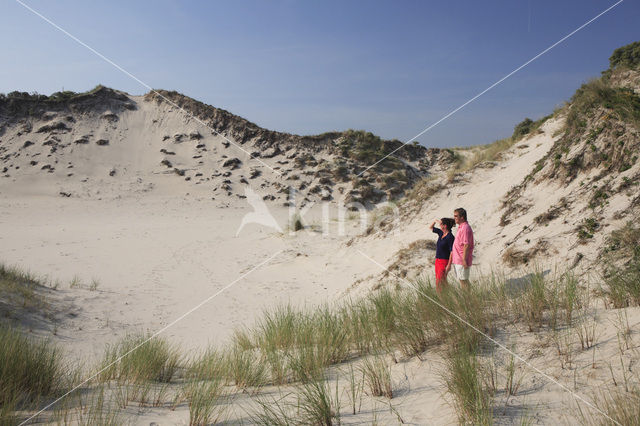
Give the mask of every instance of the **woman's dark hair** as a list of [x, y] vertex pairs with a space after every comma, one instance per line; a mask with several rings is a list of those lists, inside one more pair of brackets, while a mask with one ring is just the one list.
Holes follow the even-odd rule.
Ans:
[[447, 226], [447, 229], [450, 230], [455, 226], [455, 220], [451, 218], [442, 218], [441, 221], [442, 224]]

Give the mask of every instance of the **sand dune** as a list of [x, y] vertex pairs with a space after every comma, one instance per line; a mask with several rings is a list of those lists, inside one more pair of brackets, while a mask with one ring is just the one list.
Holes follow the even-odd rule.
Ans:
[[[103, 354], [105, 346], [134, 331], [155, 332], [169, 326], [162, 335], [188, 352], [226, 343], [234, 331], [252, 325], [264, 310], [286, 303], [308, 307], [365, 296], [372, 289], [398, 282], [394, 274], [432, 278], [434, 236], [427, 227], [433, 219], [451, 215], [455, 207], [466, 207], [477, 240], [472, 281], [493, 271], [504, 273], [506, 279], [522, 279], [535, 264], [546, 273], [569, 269], [584, 276], [597, 271], [595, 262], [608, 232], [580, 240], [578, 230], [595, 209], [581, 180], [566, 183], [552, 179], [542, 167], [543, 178], [529, 179], [534, 165], [546, 159], [560, 138], [566, 117], [562, 113], [549, 119], [535, 132], [518, 141], [493, 161], [481, 163], [448, 181], [444, 180], [452, 152], [417, 149], [398, 163], [405, 174], [399, 177], [391, 169], [368, 172], [370, 200], [354, 178], [364, 166], [351, 162], [350, 179], [340, 180], [322, 165], [341, 160], [333, 145], [341, 136], [319, 136], [319, 147], [311, 148], [293, 135], [275, 135], [242, 122], [251, 132], [241, 136], [232, 122], [225, 131], [212, 129], [164, 102], [111, 91], [98, 96], [98, 108], [93, 97], [83, 98], [71, 115], [55, 110], [2, 125], [0, 152], [4, 169], [0, 184], [0, 260], [31, 270], [57, 289], [49, 296], [55, 309], [52, 323], [31, 330], [34, 334], [53, 338], [72, 356], [94, 364]], [[442, 354], [434, 351], [419, 359], [403, 359], [391, 368], [398, 393], [393, 403], [397, 411], [380, 414], [383, 422], [398, 422], [398, 416], [410, 424], [451, 424], [456, 415], [445, 401], [441, 375]], [[614, 313], [599, 302], [592, 308], [610, 323], [602, 322], [598, 362], [589, 351], [577, 352], [573, 371], [554, 361], [552, 343], [543, 344], [514, 325], [508, 326], [519, 351], [533, 366], [584, 395], [595, 384], [609, 384], [609, 374], [604, 361], [616, 355]], [[502, 420], [508, 424], [519, 418], [518, 407], [535, 406], [533, 417], [538, 423], [579, 422], [566, 411], [576, 403], [570, 394], [538, 372], [529, 371], [523, 383], [530, 393], [506, 400]], [[635, 195], [620, 190], [596, 210], [603, 230], [610, 231], [623, 225], [628, 217], [619, 213], [632, 207]], [[410, 186], [426, 175], [447, 183], [421, 203], [379, 204], [410, 191]], [[179, 423], [188, 417], [188, 407], [174, 411], [151, 409], [134, 415], [137, 423], [159, 422]], [[291, 232], [294, 218], [288, 188], [291, 183], [299, 190], [295, 204], [303, 222], [301, 231]], [[638, 168], [637, 163], [608, 183], [621, 186]], [[369, 221], [384, 212], [394, 211], [382, 225], [370, 227]], [[358, 199], [369, 209], [349, 211], [340, 207]], [[246, 219], [258, 209], [271, 215], [263, 221]], [[636, 308], [628, 316], [633, 328], [640, 322], [640, 314]], [[391, 176], [409, 179], [407, 186], [394, 186]], [[376, 400], [365, 402], [369, 414], [375, 412]], [[282, 145], [272, 144], [277, 136], [284, 140]], [[371, 420], [356, 416], [353, 423]], [[474, 151], [457, 153], [471, 157]]]

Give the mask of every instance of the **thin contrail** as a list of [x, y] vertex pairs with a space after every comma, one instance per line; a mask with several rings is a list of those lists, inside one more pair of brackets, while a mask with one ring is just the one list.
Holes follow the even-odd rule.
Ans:
[[519, 71], [569, 38], [623, 2], [625, 0], [620, 0], [608, 8], [573, 31], [550, 46], [538, 54], [479, 93], [432, 124], [391, 152], [373, 164], [363, 170], [363, 171], [357, 175], [360, 176], [368, 170], [381, 162], [399, 150], [436, 126], [440, 123], [445, 120], [489, 91]]

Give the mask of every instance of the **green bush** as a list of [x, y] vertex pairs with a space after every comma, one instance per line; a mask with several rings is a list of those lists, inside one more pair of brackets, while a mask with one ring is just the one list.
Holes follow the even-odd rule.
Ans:
[[639, 128], [640, 128], [640, 97], [631, 89], [627, 88], [611, 87], [604, 79], [595, 79], [582, 85], [571, 98], [571, 107], [568, 114], [566, 124], [570, 134], [574, 134], [581, 130], [586, 117], [597, 107], [603, 107], [610, 110], [614, 114], [622, 121], [627, 121]]
[[515, 126], [512, 138], [515, 139], [530, 133], [531, 130], [534, 123], [534, 121], [529, 118], [525, 118], [524, 120]]
[[584, 218], [581, 222], [578, 228], [578, 233], [577, 233], [579, 241], [583, 243], [588, 239], [592, 239], [595, 233], [600, 227], [600, 225], [595, 218], [591, 217], [592, 218]]
[[340, 154], [344, 156], [365, 164], [369, 166], [380, 161], [375, 168], [404, 169], [403, 163], [393, 156], [386, 156], [393, 152], [396, 156], [402, 154], [408, 147], [403, 146], [402, 142], [395, 140], [384, 140], [370, 132], [359, 130], [348, 130], [344, 132], [338, 147]]
[[640, 63], [640, 41], [638, 41], [621, 47], [615, 50], [612, 55], [609, 59], [610, 64], [610, 68], [613, 69], [620, 67], [627, 67], [632, 68], [637, 67]]

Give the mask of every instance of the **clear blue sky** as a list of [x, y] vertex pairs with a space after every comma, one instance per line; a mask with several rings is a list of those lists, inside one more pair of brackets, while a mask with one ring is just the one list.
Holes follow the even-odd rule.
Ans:
[[[266, 128], [305, 135], [351, 128], [368, 130], [387, 138], [407, 140], [608, 7], [616, 1], [576, 0], [568, 1], [526, 0], [476, 1], [166, 1], [23, 1], [152, 87], [175, 90], [244, 117]], [[459, 146], [486, 143], [511, 134], [514, 125], [525, 117], [540, 118], [568, 99], [579, 85], [608, 67], [608, 57], [615, 48], [640, 39], [640, 5], [635, 0], [626, 0], [617, 7], [417, 140], [426, 146]], [[16, 90], [49, 94], [59, 90], [85, 91], [99, 83], [134, 94], [146, 93], [145, 88], [12, 0], [0, 1], [0, 93]]]

